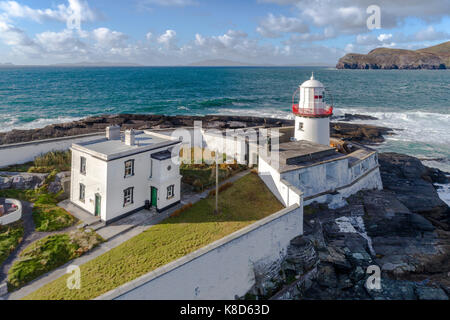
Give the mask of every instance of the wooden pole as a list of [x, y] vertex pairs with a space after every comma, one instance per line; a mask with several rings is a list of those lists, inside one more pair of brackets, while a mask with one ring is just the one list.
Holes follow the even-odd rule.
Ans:
[[216, 189], [215, 210], [215, 214], [219, 214], [218, 202], [219, 200], [219, 172], [218, 155], [218, 151], [215, 152], [216, 164]]

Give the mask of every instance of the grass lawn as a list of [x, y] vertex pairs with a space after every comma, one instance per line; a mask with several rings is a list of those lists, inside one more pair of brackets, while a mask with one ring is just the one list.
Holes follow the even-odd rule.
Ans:
[[47, 193], [45, 187], [35, 190], [13, 190], [15, 189], [0, 190], [0, 197], [7, 198], [11, 198], [34, 203], [33, 214], [33, 218], [37, 231], [48, 232], [61, 230], [71, 226], [76, 222], [75, 218], [63, 209], [57, 206], [58, 200], [58, 195]]
[[0, 226], [0, 266], [15, 249], [21, 241], [23, 236], [24, 230], [22, 222], [17, 222], [7, 226]]
[[8, 276], [8, 284], [11, 289], [16, 289], [33, 280], [41, 275], [62, 265], [69, 261], [78, 257], [87, 252], [99, 244], [103, 240], [94, 232], [86, 232], [83, 230], [79, 230], [69, 233], [59, 234], [46, 237], [33, 243], [24, 250], [20, 255], [19, 260], [15, 262], [9, 271]]
[[126, 283], [217, 240], [284, 208], [266, 187], [257, 175], [250, 174], [235, 182], [234, 185], [220, 194], [220, 207], [222, 211], [220, 215], [213, 215], [214, 203], [214, 198], [203, 199], [184, 212], [180, 216], [171, 218], [153, 227], [104, 254], [92, 260], [81, 266], [81, 290], [68, 290], [66, 284], [67, 276], [62, 277], [44, 286], [28, 296], [24, 299], [76, 300], [93, 299], [108, 291]]

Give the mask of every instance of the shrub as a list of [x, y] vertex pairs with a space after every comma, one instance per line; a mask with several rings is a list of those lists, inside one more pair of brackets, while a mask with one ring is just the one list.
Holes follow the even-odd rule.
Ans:
[[177, 217], [181, 215], [181, 213], [182, 213], [187, 210], [191, 208], [192, 208], [193, 204], [191, 203], [189, 203], [185, 205], [179, 209], [173, 212], [170, 216], [170, 217], [174, 218], [172, 217]]
[[[228, 189], [232, 186], [233, 186], [233, 183], [232, 182], [228, 182], [224, 184], [219, 187], [219, 193], [220, 193]], [[209, 196], [215, 196], [216, 194], [216, 189], [209, 191]]]

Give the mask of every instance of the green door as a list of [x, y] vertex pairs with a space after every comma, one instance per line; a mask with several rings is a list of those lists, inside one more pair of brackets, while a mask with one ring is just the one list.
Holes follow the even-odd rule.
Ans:
[[101, 214], [101, 196], [98, 194], [96, 194], [95, 197], [95, 216], [100, 216]]
[[157, 198], [158, 193], [158, 189], [154, 187], [151, 187], [151, 204], [153, 207], [157, 207], [157, 202], [158, 196]]

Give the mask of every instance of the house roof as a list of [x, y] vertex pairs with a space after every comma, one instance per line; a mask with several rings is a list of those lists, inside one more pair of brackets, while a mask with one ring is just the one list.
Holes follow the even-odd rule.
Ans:
[[114, 140], [108, 140], [106, 137], [101, 139], [72, 145], [73, 149], [87, 153], [97, 158], [108, 161], [136, 154], [169, 146], [177, 144], [181, 142], [179, 139], [168, 136], [147, 131], [137, 131], [135, 134], [135, 144], [130, 146], [126, 144], [120, 139]]
[[171, 159], [172, 157], [172, 153], [168, 150], [163, 150], [165, 151], [158, 152], [151, 155], [152, 158], [158, 160], [162, 161], [163, 160]]

